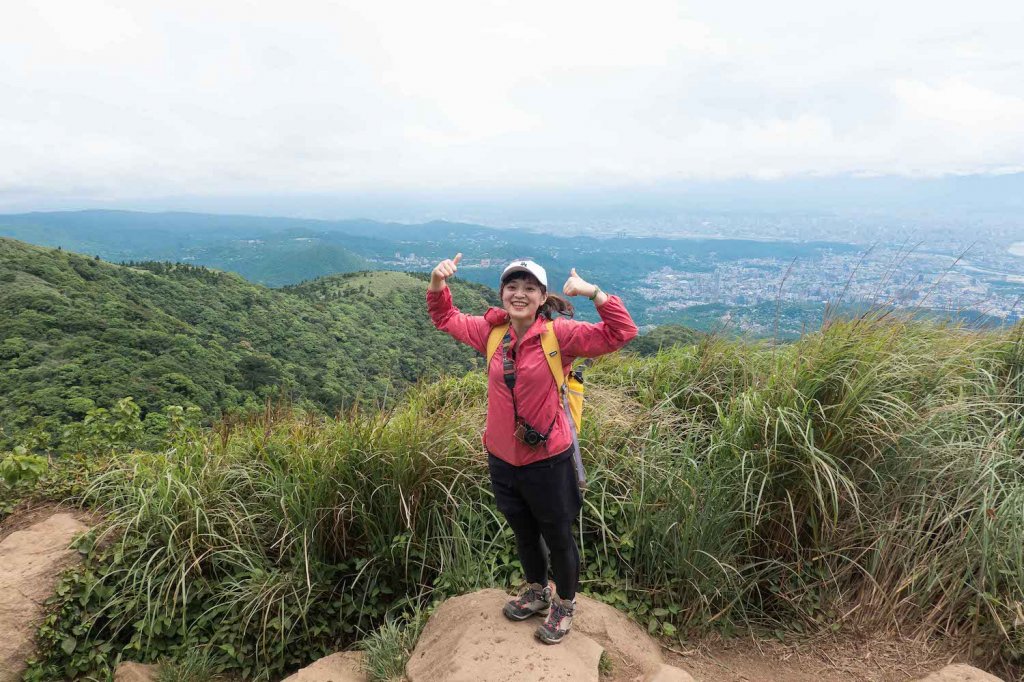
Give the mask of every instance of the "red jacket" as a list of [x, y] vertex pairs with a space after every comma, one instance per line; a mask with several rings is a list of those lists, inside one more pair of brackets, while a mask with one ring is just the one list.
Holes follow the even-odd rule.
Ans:
[[[542, 434], [555, 420], [547, 441], [533, 448], [514, 437], [515, 424], [511, 393], [504, 381], [501, 346], [488, 363], [488, 410], [483, 442], [488, 451], [512, 465], [520, 466], [558, 454], [566, 450], [572, 443], [571, 430], [539, 339], [547, 319], [540, 315], [528, 330], [521, 342], [517, 342], [515, 330], [510, 327], [516, 355], [516, 374], [515, 395], [519, 416]], [[566, 373], [576, 357], [595, 357], [621, 348], [638, 333], [637, 328], [618, 296], [610, 296], [597, 310], [603, 322], [594, 324], [558, 317], [554, 320], [554, 331], [558, 340], [563, 367]], [[484, 354], [491, 327], [506, 323], [509, 318], [504, 309], [492, 307], [481, 317], [462, 313], [454, 306], [449, 289], [445, 288], [438, 292], [427, 291], [427, 306], [434, 326]]]

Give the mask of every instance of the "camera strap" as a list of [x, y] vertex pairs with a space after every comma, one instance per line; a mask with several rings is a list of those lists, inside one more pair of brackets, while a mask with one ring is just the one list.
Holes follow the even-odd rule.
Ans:
[[515, 394], [516, 375], [515, 370], [515, 352], [512, 348], [511, 337], [511, 326], [502, 339], [503, 365], [503, 376], [505, 384], [509, 388], [512, 398], [514, 417], [514, 424], [519, 424], [519, 419]]
[[[505, 384], [509, 388], [512, 399], [514, 418], [514, 424], [517, 425], [522, 421], [518, 414], [515, 392], [516, 379], [515, 358], [515, 352], [512, 347], [511, 330], [511, 326], [502, 339], [503, 367], [503, 376]], [[545, 440], [550, 434], [557, 418], [557, 412], [543, 436]]]
[[505, 332], [505, 334], [502, 340], [503, 358], [503, 367], [504, 381], [506, 385], [513, 393], [514, 400], [514, 389], [516, 381], [515, 368], [515, 356], [511, 346], [511, 330]]

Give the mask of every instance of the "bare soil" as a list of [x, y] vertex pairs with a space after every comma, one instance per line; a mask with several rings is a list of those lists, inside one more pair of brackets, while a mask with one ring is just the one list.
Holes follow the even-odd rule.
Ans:
[[772, 640], [739, 639], [725, 640], [714, 638], [690, 643], [689, 648], [663, 647], [663, 654], [667, 662], [691, 673], [697, 680], [723, 682], [847, 682], [854, 680], [868, 682], [901, 682], [920, 679], [954, 662], [966, 662], [965, 658], [951, 646], [884, 637], [873, 638], [858, 638], [847, 637], [815, 640], [786, 644]]

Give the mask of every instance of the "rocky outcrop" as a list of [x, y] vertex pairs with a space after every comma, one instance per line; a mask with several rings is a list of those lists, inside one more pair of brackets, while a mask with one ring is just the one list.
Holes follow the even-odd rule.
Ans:
[[144, 664], [133, 662], [125, 662], [118, 665], [114, 674], [114, 682], [153, 682], [158, 679], [160, 671], [160, 667], [152, 664]]
[[367, 682], [368, 678], [363, 669], [363, 652], [339, 652], [321, 659], [307, 667], [286, 678], [281, 682]]
[[26, 659], [34, 652], [34, 634], [43, 615], [43, 603], [53, 592], [59, 573], [79, 558], [78, 552], [67, 548], [75, 536], [86, 531], [87, 527], [70, 514], [58, 513], [25, 529], [13, 532], [0, 543], [0, 682], [14, 682], [21, 679]]
[[619, 610], [583, 595], [577, 595], [578, 614], [574, 619], [572, 637], [583, 635], [597, 642], [608, 656], [611, 668], [619, 679], [640, 679], [659, 671], [663, 663], [659, 645], [646, 631]]
[[[488, 589], [450, 599], [438, 607], [428, 622], [406, 667], [409, 682], [521, 682], [565, 680], [586, 681], [612, 680], [634, 682], [688, 682], [692, 679], [684, 672], [663, 663], [658, 646], [641, 628], [613, 608], [581, 595], [577, 596], [577, 612], [572, 633], [558, 646], [548, 646], [538, 641], [533, 634], [540, 621], [538, 617], [521, 622], [507, 620], [500, 611], [509, 595], [500, 590]], [[609, 657], [611, 674], [601, 678], [599, 667], [602, 652]]]

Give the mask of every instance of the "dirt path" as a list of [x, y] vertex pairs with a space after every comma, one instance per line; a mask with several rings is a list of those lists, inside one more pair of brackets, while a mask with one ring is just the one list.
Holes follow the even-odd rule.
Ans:
[[688, 671], [698, 680], [721, 682], [849, 682], [854, 680], [868, 682], [901, 682], [920, 679], [959, 659], [952, 651], [938, 647], [928, 647], [917, 642], [878, 638], [873, 640], [846, 638], [787, 644], [772, 641], [743, 639], [731, 640], [708, 640], [692, 644], [690, 648], [663, 651], [666, 661]]
[[64, 512], [76, 514], [74, 510], [52, 502], [33, 502], [29, 501], [18, 504], [12, 513], [0, 520], [0, 543], [13, 532], [27, 528], [36, 523], [44, 520], [56, 513]]

